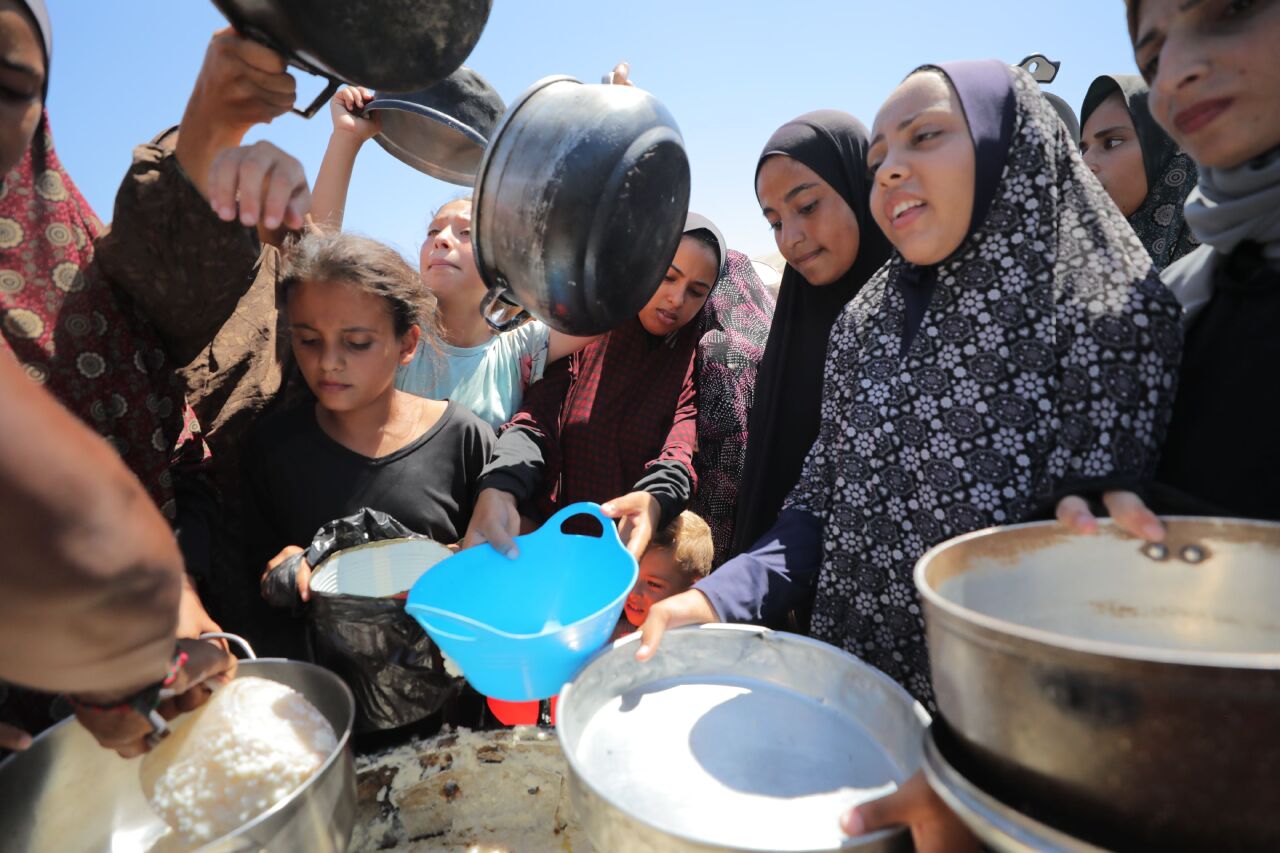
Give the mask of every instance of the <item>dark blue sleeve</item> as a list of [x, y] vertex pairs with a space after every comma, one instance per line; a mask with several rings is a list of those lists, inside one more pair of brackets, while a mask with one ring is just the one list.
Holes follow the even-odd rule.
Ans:
[[773, 618], [802, 603], [811, 592], [820, 566], [823, 523], [817, 516], [803, 510], [787, 509], [781, 513], [777, 522], [751, 549], [730, 560], [695, 585], [709, 600], [722, 622], [756, 622]]

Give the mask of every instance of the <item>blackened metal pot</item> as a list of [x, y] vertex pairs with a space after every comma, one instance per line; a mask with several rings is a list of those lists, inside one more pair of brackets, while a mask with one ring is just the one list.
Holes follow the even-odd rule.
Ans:
[[477, 267], [490, 289], [484, 309], [492, 325], [500, 330], [507, 324], [494, 318], [504, 303], [518, 305], [553, 328], [572, 335], [593, 335], [608, 332], [639, 312], [659, 286], [679, 244], [688, 207], [690, 172], [682, 137], [673, 117], [653, 95], [638, 88], [584, 83], [562, 75], [539, 80], [510, 107], [493, 135], [477, 176], [472, 222]]

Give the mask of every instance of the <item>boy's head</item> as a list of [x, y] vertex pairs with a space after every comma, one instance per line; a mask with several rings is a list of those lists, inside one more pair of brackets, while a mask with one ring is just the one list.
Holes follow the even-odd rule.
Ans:
[[706, 522], [694, 513], [685, 511], [665, 528], [654, 535], [639, 564], [639, 577], [624, 607], [625, 617], [634, 626], [640, 626], [654, 603], [689, 589], [698, 580], [708, 575], [712, 566], [714, 551], [710, 529]]

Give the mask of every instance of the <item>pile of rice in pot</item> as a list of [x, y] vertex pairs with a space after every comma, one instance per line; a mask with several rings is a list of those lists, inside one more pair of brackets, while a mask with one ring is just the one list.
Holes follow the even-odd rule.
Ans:
[[158, 778], [149, 799], [152, 808], [180, 836], [193, 841], [207, 842], [233, 831], [274, 806], [310, 778], [336, 749], [337, 739], [331, 724], [304, 696], [283, 684], [260, 677], [239, 678], [215, 692], [172, 762]]

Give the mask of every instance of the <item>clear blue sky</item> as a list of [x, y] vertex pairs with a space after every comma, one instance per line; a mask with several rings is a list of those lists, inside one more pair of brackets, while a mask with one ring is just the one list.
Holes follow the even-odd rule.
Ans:
[[[510, 103], [533, 81], [550, 74], [569, 74], [594, 83], [620, 59], [630, 61], [634, 80], [660, 97], [679, 121], [689, 152], [693, 176], [692, 207], [716, 220], [734, 246], [754, 256], [773, 251], [773, 243], [755, 202], [752, 180], [758, 150], [777, 125], [802, 112], [820, 108], [847, 109], [870, 126], [879, 104], [905, 74], [921, 63], [996, 56], [1012, 63], [1038, 51], [1064, 63], [1057, 81], [1048, 87], [1077, 108], [1089, 83], [1096, 74], [1133, 71], [1121, 0], [881, 0], [795, 0], [786, 3], [755, 0], [648, 0], [637, 2], [589, 0], [495, 0], [488, 26], [467, 64], [482, 73]], [[48, 0], [54, 24], [54, 55], [49, 106], [57, 147], [66, 167], [101, 217], [109, 221], [114, 192], [129, 161], [130, 148], [179, 120], [211, 33], [225, 23], [208, 0]], [[463, 191], [409, 169], [370, 142], [357, 162], [346, 226], [391, 243], [415, 261], [430, 211]], [[267, 138], [299, 158], [314, 179], [331, 127], [327, 111], [308, 121], [289, 114], [253, 131], [249, 139]], [[323, 81], [296, 72], [303, 97], [319, 92]]]

